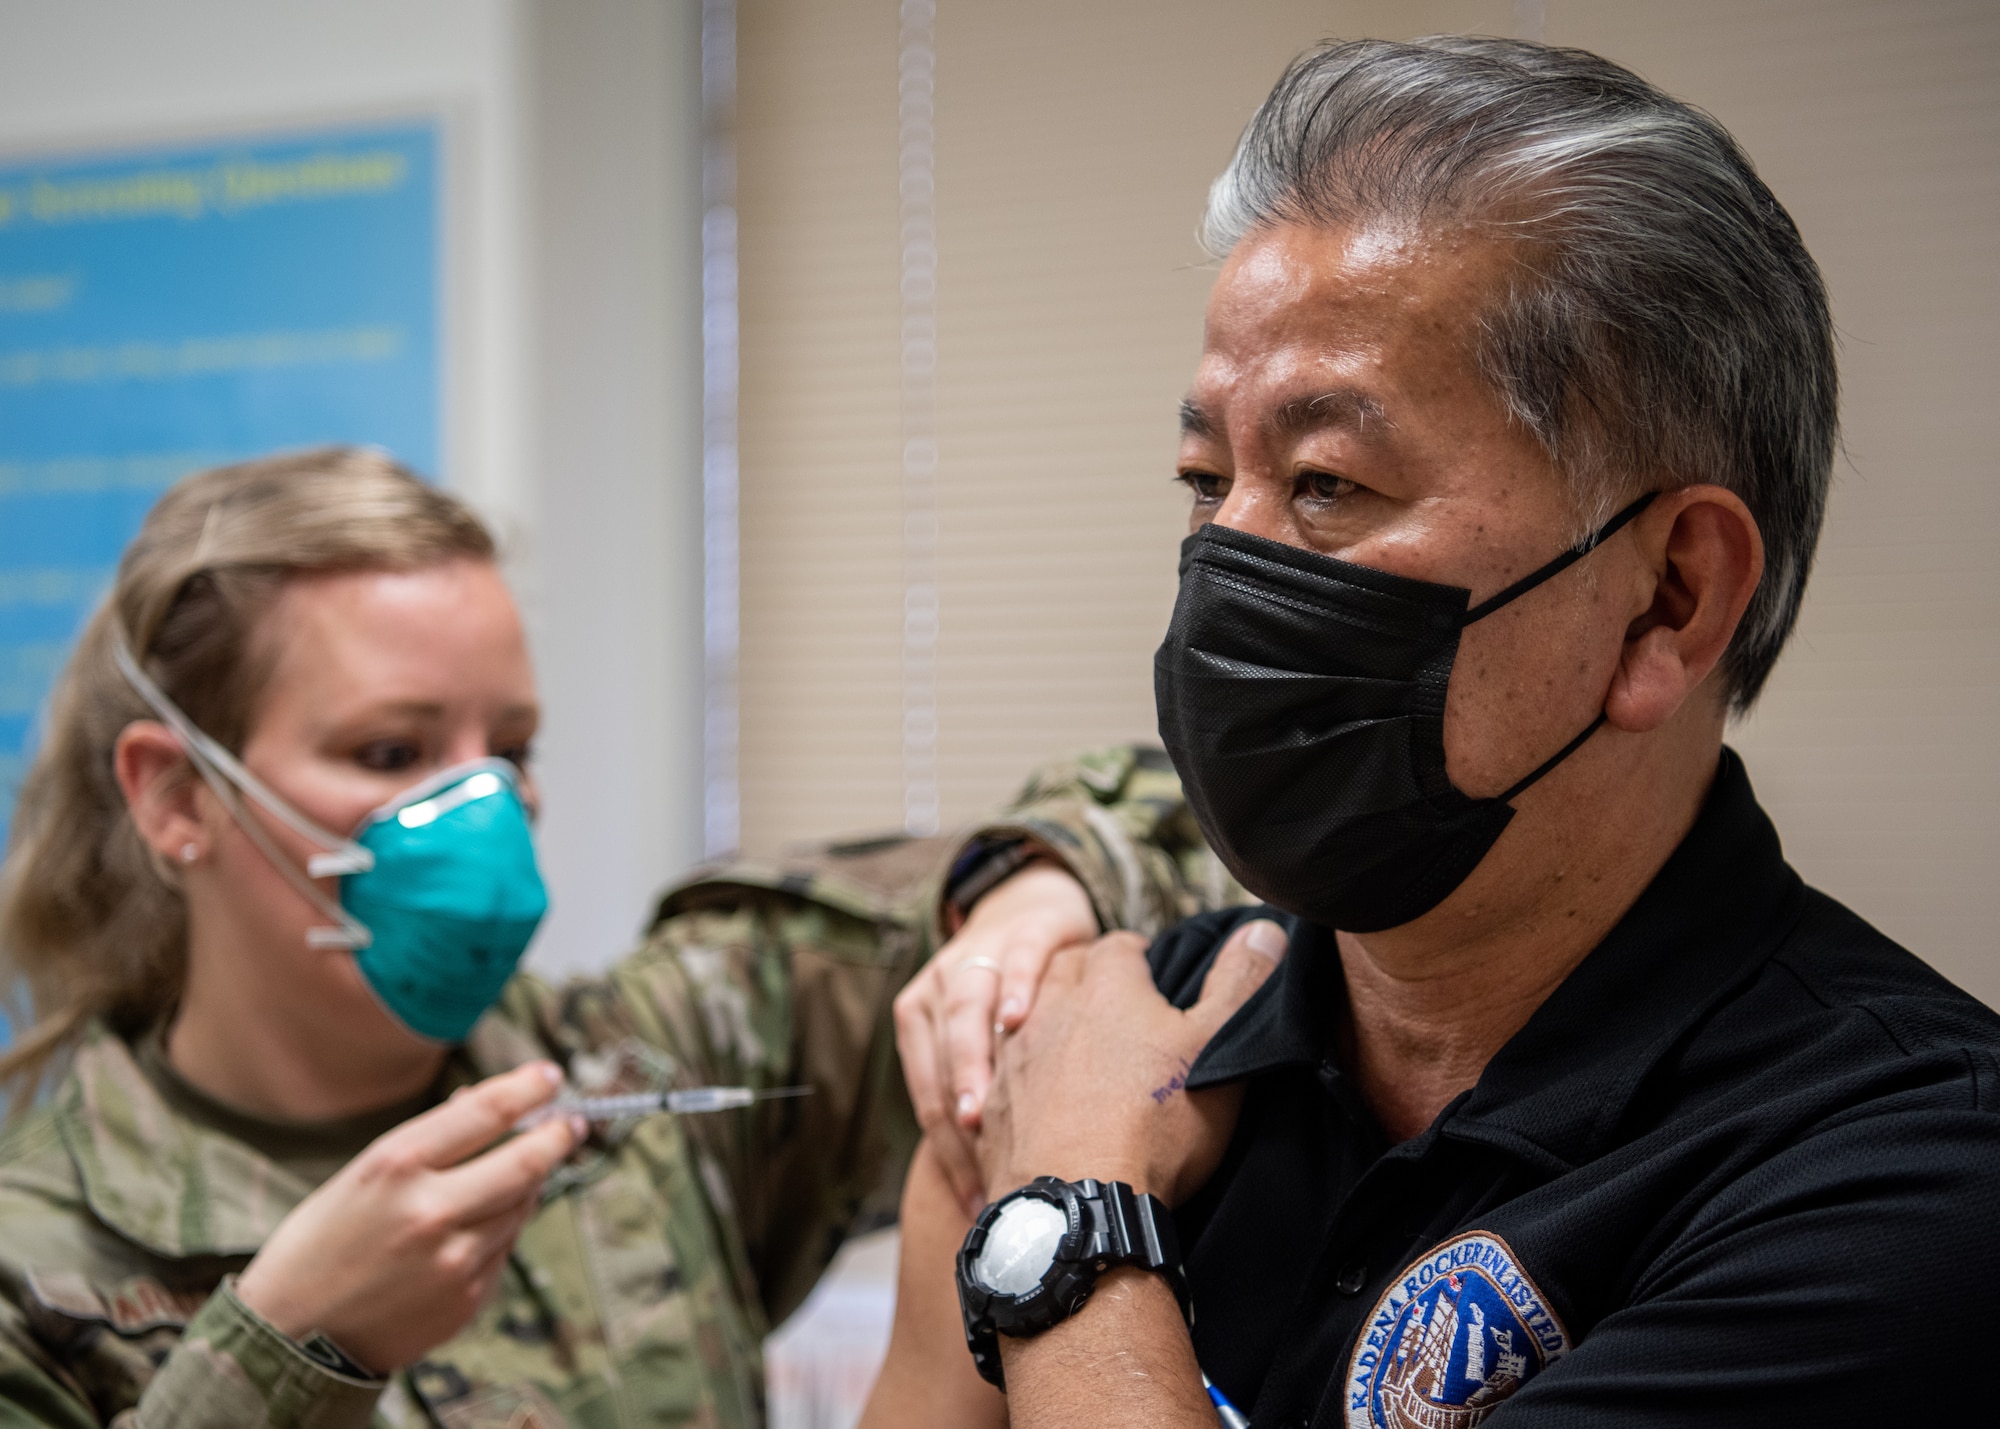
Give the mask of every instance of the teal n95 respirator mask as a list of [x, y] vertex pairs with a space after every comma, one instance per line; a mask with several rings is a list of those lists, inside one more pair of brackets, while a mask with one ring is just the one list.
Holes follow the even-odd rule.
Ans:
[[[113, 651], [120, 672], [178, 738], [194, 767], [264, 857], [330, 922], [307, 930], [309, 946], [351, 949], [368, 986], [394, 1017], [419, 1035], [443, 1042], [459, 1042], [500, 995], [546, 911], [548, 901], [515, 766], [502, 759], [486, 759], [451, 767], [413, 786], [365, 816], [350, 837], [335, 834], [304, 815], [195, 725], [141, 668], [121, 639]], [[302, 871], [243, 804], [244, 795], [318, 849]], [[339, 877], [337, 902], [313, 880]]]

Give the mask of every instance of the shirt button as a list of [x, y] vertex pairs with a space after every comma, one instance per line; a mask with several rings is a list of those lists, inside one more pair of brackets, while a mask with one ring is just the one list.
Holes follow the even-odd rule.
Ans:
[[1343, 1295], [1353, 1295], [1359, 1293], [1367, 1281], [1367, 1272], [1365, 1266], [1357, 1265], [1349, 1265], [1339, 1270], [1334, 1287]]
[[1333, 1060], [1329, 1059], [1321, 1062], [1316, 1070], [1317, 1078], [1325, 1089], [1331, 1090], [1340, 1078], [1340, 1069]]

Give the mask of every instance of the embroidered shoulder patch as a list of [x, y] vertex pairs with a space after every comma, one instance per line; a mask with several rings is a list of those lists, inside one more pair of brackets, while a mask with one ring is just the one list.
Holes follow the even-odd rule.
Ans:
[[1346, 1423], [1350, 1429], [1471, 1429], [1528, 1380], [1571, 1348], [1567, 1332], [1504, 1239], [1476, 1229], [1445, 1241], [1415, 1261], [1384, 1290], [1364, 1326], [1351, 1359], [1346, 1388]]

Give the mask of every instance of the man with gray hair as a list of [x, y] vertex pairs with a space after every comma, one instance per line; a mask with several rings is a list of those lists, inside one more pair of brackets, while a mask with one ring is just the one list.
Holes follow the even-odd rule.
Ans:
[[1128, 933], [1056, 957], [1025, 1025], [1005, 1038], [979, 1141], [989, 1203], [969, 1228], [933, 1156], [920, 1153], [906, 1192], [900, 1318], [871, 1422], [1050, 1425], [1469, 1426], [1926, 1422], [1971, 1410], [2000, 1261], [2000, 1019], [1791, 872], [1723, 727], [1761, 688], [1798, 614], [1837, 443], [1834, 343], [1823, 283], [1792, 222], [1720, 125], [1599, 56], [1498, 39], [1333, 43], [1296, 61], [1258, 112], [1212, 195], [1205, 234], [1223, 260], [1183, 421], [1180, 471], [1195, 504], [1176, 611], [1155, 665], [1161, 731], [1210, 845], [1266, 907], [1202, 915], [1144, 948]]

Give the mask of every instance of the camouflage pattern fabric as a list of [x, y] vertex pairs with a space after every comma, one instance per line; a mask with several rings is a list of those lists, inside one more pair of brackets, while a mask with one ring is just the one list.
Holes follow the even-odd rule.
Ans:
[[961, 866], [971, 850], [1018, 840], [1064, 864], [1087, 887], [1103, 929], [1127, 929], [1152, 937], [1176, 921], [1207, 909], [1256, 901], [1226, 870], [1205, 843], [1166, 753], [1157, 747], [1125, 745], [1096, 750], [1039, 769], [1030, 777], [1011, 809], [959, 841], [953, 863]]
[[[762, 1425], [762, 1339], [807, 1293], [846, 1233], [890, 1212], [916, 1132], [894, 1056], [889, 1001], [933, 947], [939, 885], [956, 841], [892, 838], [826, 848], [770, 868], [741, 862], [703, 871], [666, 895], [644, 945], [604, 977], [556, 988], [519, 976], [448, 1067], [446, 1089], [539, 1057], [554, 1057], [586, 1093], [701, 1085], [812, 1085], [814, 1096], [701, 1117], [652, 1116], [606, 1126], [550, 1181], [493, 1297], [465, 1331], [386, 1383], [370, 1379], [321, 1336], [292, 1342], [236, 1299], [232, 1280], [280, 1220], [347, 1155], [265, 1156], [229, 1117], [192, 1114], [122, 1037], [94, 1027], [53, 1096], [0, 1139], [0, 1425], [342, 1429], [346, 1426], [535, 1429]], [[1136, 909], [1152, 920], [1204, 901], [1205, 851], [1189, 843], [1170, 778], [1133, 751], [1113, 751], [1042, 771], [996, 829], [1025, 830], [1077, 870], [1115, 926]]]

